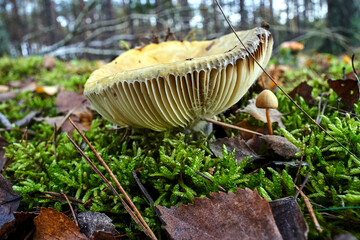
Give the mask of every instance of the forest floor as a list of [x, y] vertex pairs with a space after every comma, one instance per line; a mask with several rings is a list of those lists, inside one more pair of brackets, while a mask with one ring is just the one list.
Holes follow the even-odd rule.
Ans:
[[[189, 226], [203, 230], [205, 223], [228, 224], [229, 212], [218, 213], [210, 207], [221, 203], [221, 211], [226, 210], [237, 204], [242, 209], [251, 208], [261, 219], [247, 219], [252, 212], [234, 210], [232, 214], [238, 219], [244, 219], [245, 233], [254, 229], [256, 236], [275, 236], [279, 230], [283, 237], [294, 231], [300, 236], [307, 236], [311, 239], [335, 238], [343, 236], [360, 238], [360, 123], [359, 86], [349, 57], [324, 54], [307, 55], [301, 54], [293, 55], [285, 54], [272, 59], [267, 69], [279, 85], [283, 87], [308, 114], [339, 142], [341, 146], [319, 128], [302, 112], [273, 84], [262, 75], [258, 81], [238, 103], [217, 117], [219, 121], [252, 130], [265, 135], [260, 136], [216, 125], [209, 137], [199, 132], [196, 137], [180, 129], [157, 132], [142, 129], [122, 128], [113, 125], [93, 110], [82, 94], [84, 85], [91, 72], [104, 63], [100, 61], [91, 62], [80, 60], [65, 62], [49, 57], [34, 57], [23, 59], [13, 59], [5, 57], [0, 59], [0, 158], [0, 239], [44, 239], [49, 235], [80, 239], [91, 237], [143, 239], [145, 235], [127, 213], [119, 199], [79, 153], [69, 139], [73, 140], [110, 182], [111, 178], [79, 133], [75, 131], [68, 118], [72, 119], [112, 171], [156, 236], [161, 239], [167, 239], [166, 230], [172, 236], [189, 231]], [[274, 136], [269, 136], [266, 122], [262, 121], [265, 112], [258, 111], [250, 102], [265, 88], [272, 89], [279, 101], [278, 112], [273, 114]], [[287, 219], [295, 218], [292, 229], [286, 229], [278, 223], [285, 215], [276, 210], [276, 200], [295, 196], [297, 201], [284, 202], [286, 208], [300, 209], [290, 213]], [[138, 181], [142, 184], [157, 206], [179, 206], [175, 208], [154, 207], [139, 186]], [[276, 224], [259, 224], [274, 216]], [[179, 214], [193, 217], [180, 220]], [[215, 232], [214, 227], [209, 225], [209, 232]], [[299, 195], [297, 188], [303, 185], [302, 191]], [[162, 213], [162, 222], [157, 215]], [[360, 65], [356, 60], [355, 67]], [[237, 194], [224, 193], [230, 191]]]

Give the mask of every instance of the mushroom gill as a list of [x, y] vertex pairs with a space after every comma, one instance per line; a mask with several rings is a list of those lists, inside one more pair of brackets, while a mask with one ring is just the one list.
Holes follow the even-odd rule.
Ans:
[[[228, 34], [217, 39], [205, 41], [186, 42], [172, 41], [148, 45], [140, 49], [133, 49], [126, 52], [108, 64], [93, 72], [85, 84], [84, 94], [100, 114], [110, 121], [121, 126], [126, 125], [142, 128], [149, 128], [157, 131], [161, 131], [175, 127], [186, 127], [197, 122], [200, 118], [211, 117], [225, 110], [240, 100], [261, 73], [261, 69], [243, 47], [239, 43], [234, 34]], [[270, 32], [262, 28], [255, 28], [250, 30], [237, 32], [250, 51], [261, 65], [265, 67], [271, 55], [273, 42]]]

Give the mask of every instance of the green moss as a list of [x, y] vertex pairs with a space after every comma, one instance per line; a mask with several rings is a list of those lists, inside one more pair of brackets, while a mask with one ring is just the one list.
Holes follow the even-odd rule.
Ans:
[[[299, 167], [273, 165], [265, 168], [260, 167], [265, 163], [260, 161], [251, 162], [249, 158], [239, 163], [234, 159], [234, 154], [223, 149], [223, 158], [215, 157], [209, 149], [208, 141], [212, 138], [201, 137], [196, 140], [191, 136], [178, 130], [171, 130], [161, 133], [143, 129], [139, 130], [114, 129], [110, 123], [96, 115], [90, 130], [86, 131], [86, 136], [105, 160], [152, 228], [160, 236], [162, 232], [161, 224], [152, 208], [139, 189], [132, 176], [132, 171], [141, 168], [137, 175], [157, 204], [168, 206], [192, 202], [192, 198], [209, 196], [209, 192], [218, 191], [218, 185], [230, 191], [235, 191], [236, 187], [257, 189], [262, 196], [270, 200], [294, 195], [296, 191], [292, 184]], [[57, 135], [56, 160], [54, 142], [49, 140], [54, 132], [53, 127], [44, 123], [33, 122], [28, 128], [35, 134], [29, 134], [27, 142], [21, 141], [24, 133], [15, 130], [2, 133], [10, 144], [6, 149], [7, 158], [13, 159], [5, 175], [15, 184], [13, 188], [23, 196], [21, 210], [31, 210], [34, 206], [53, 207], [61, 211], [67, 208], [66, 202], [42, 198], [42, 191], [60, 192], [62, 190], [69, 196], [75, 197], [83, 202], [90, 201], [85, 206], [79, 205], [80, 210], [102, 211], [110, 215], [121, 232], [129, 234], [140, 231], [130, 219], [119, 200], [112, 193], [81, 156], [77, 152], [64, 133]], [[310, 178], [303, 191], [314, 204], [315, 211], [324, 230], [323, 236], [318, 235], [309, 217], [307, 220], [311, 229], [310, 234], [311, 238], [331, 236], [348, 231], [359, 237], [359, 228], [347, 222], [359, 222], [360, 188], [360, 161], [351, 156], [321, 131], [285, 97], [281, 93], [277, 93], [280, 102], [279, 110], [287, 114], [282, 118], [287, 130], [275, 128], [275, 133], [286, 137], [301, 149], [304, 136], [305, 150], [304, 161], [308, 164], [300, 169], [300, 182], [310, 172]], [[0, 69], [1, 85], [15, 79], [23, 79], [32, 74], [39, 83], [46, 85], [64, 85], [66, 90], [79, 91], [96, 64], [83, 61], [72, 61], [72, 68], [66, 67], [66, 63], [58, 61], [53, 72], [42, 68], [42, 57], [16, 60], [7, 58], [0, 59]], [[360, 123], [356, 115], [342, 115], [331, 107], [337, 108], [336, 95], [314, 69], [289, 71], [286, 75], [286, 81], [294, 82], [310, 78], [309, 84], [314, 87], [313, 95], [316, 99], [320, 92], [328, 91], [330, 95], [328, 105], [321, 122], [322, 126], [357, 156], [360, 156]], [[40, 111], [39, 117], [56, 117], [55, 97], [26, 92], [18, 95], [15, 99], [0, 103], [0, 111], [13, 122], [34, 110]], [[228, 116], [220, 115], [222, 121], [233, 124], [246, 119], [259, 126], [267, 126], [244, 113]], [[72, 137], [105, 175], [109, 179], [108, 175], [78, 134], [74, 132]], [[310, 105], [297, 96], [296, 101], [315, 119], [318, 113], [317, 105]], [[324, 216], [321, 205], [327, 209], [348, 207], [328, 212], [337, 216], [337, 221], [331, 221]], [[340, 61], [335, 58], [330, 63], [330, 71], [342, 71]], [[208, 176], [212, 182], [195, 173], [200, 172]], [[360, 114], [360, 105], [355, 105], [355, 113]], [[230, 135], [238, 135], [237, 131], [229, 129]], [[302, 210], [307, 213], [305, 205], [299, 201]]]

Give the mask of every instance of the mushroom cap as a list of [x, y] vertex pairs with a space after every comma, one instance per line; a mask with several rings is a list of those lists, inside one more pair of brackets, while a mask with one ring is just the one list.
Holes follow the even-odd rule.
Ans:
[[278, 108], [278, 100], [274, 93], [271, 91], [267, 89], [265, 89], [257, 96], [255, 104], [257, 108], [271, 108], [275, 109]]
[[[151, 44], [139, 49], [133, 49], [124, 53], [110, 63], [103, 66], [92, 73], [85, 85], [84, 95], [88, 98], [95, 109], [104, 117], [110, 121], [121, 126], [128, 125], [135, 127], [141, 127], [161, 131], [175, 127], [186, 127], [195, 123], [201, 118], [213, 116], [225, 110], [237, 102], [247, 91], [261, 73], [261, 69], [241, 45], [234, 34], [229, 34], [214, 40], [189, 42], [185, 41], [172, 41], [155, 44]], [[262, 66], [266, 65], [271, 55], [273, 42], [270, 32], [262, 28], [255, 28], [250, 30], [237, 32], [249, 50]]]

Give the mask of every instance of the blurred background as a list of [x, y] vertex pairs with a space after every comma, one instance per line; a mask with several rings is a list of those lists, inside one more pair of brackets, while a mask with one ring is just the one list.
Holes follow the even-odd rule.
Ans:
[[[12, 57], [49, 54], [62, 59], [84, 58], [91, 59], [110, 59], [118, 55], [129, 47], [140, 46], [147, 43], [165, 39], [192, 40], [210, 39], [229, 32], [229, 28], [214, 2], [210, 0], [0, 0], [0, 56], [6, 55]], [[219, 0], [230, 20], [237, 30], [253, 28], [261, 25], [262, 21], [269, 22], [275, 41], [275, 51], [283, 41], [297, 41], [305, 44], [305, 50], [309, 52], [327, 52], [336, 54], [356, 52], [360, 44], [360, 0], [283, 0], [279, 1], [271, 0]]]

